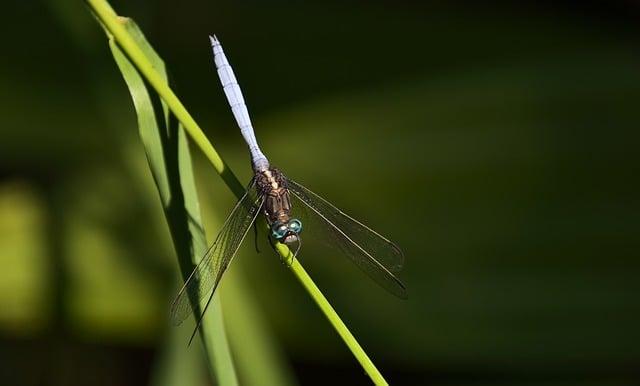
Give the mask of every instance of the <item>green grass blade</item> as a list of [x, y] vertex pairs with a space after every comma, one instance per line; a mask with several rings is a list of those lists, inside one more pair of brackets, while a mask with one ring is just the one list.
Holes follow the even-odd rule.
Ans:
[[[192, 167], [191, 157], [186, 136], [178, 122], [170, 113], [165, 103], [149, 92], [143, 79], [133, 65], [111, 37], [109, 44], [115, 60], [127, 84], [133, 100], [138, 119], [139, 136], [142, 140], [152, 174], [157, 186], [178, 257], [183, 277], [187, 277], [197, 261], [204, 253], [207, 247], [206, 238], [202, 224]], [[202, 326], [201, 335], [211, 368], [220, 385], [238, 385], [237, 378], [224, 330], [223, 319], [217, 293]], [[163, 62], [148, 43], [134, 22], [129, 19], [121, 18], [119, 20], [143, 51], [158, 73], [168, 82]]]

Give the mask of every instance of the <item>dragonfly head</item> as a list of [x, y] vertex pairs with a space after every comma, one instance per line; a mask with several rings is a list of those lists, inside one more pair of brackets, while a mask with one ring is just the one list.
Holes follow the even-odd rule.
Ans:
[[300, 234], [302, 230], [302, 224], [300, 220], [296, 219], [291, 219], [285, 223], [279, 221], [274, 223], [271, 228], [272, 236], [278, 241], [289, 245], [293, 243], [298, 242]]

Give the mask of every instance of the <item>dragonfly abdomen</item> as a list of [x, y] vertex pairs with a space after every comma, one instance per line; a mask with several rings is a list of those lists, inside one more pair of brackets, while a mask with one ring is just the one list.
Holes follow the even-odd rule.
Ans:
[[241, 133], [248, 145], [252, 158], [252, 162], [254, 170], [261, 171], [268, 169], [269, 163], [267, 159], [260, 149], [257, 142], [242, 92], [238, 84], [234, 73], [218, 40], [215, 36], [210, 36], [216, 68], [226, 96], [229, 103], [232, 109], [233, 114], [241, 130]]

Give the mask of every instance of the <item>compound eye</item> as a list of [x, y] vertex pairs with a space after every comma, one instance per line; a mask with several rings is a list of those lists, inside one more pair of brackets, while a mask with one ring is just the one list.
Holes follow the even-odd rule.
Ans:
[[291, 219], [293, 220], [290, 220], [288, 225], [289, 229], [290, 230], [295, 233], [300, 233], [302, 229], [302, 224], [300, 220], [296, 219]]
[[286, 234], [288, 230], [287, 226], [285, 224], [279, 223], [275, 223], [272, 227], [272, 234], [274, 238], [278, 239], [282, 239]]

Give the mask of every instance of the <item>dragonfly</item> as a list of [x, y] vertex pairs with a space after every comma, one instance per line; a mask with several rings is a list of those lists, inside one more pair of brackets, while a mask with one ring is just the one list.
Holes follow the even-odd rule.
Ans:
[[269, 241], [283, 243], [295, 250], [293, 257], [297, 256], [302, 244], [302, 231], [324, 238], [331, 245], [337, 246], [352, 262], [377, 283], [392, 294], [403, 299], [407, 298], [406, 288], [395, 275], [404, 265], [404, 255], [397, 245], [360, 222], [338, 209], [326, 200], [297, 182], [285, 176], [279, 169], [272, 167], [258, 145], [241, 89], [219, 41], [215, 36], [210, 36], [216, 68], [225, 94], [234, 116], [249, 149], [254, 174], [245, 191], [225, 221], [215, 239], [183, 285], [171, 307], [171, 318], [174, 324], [179, 325], [195, 311], [192, 305], [205, 303], [196, 324], [196, 331], [220, 281], [250, 229], [261, 214], [265, 217], [269, 230]]

